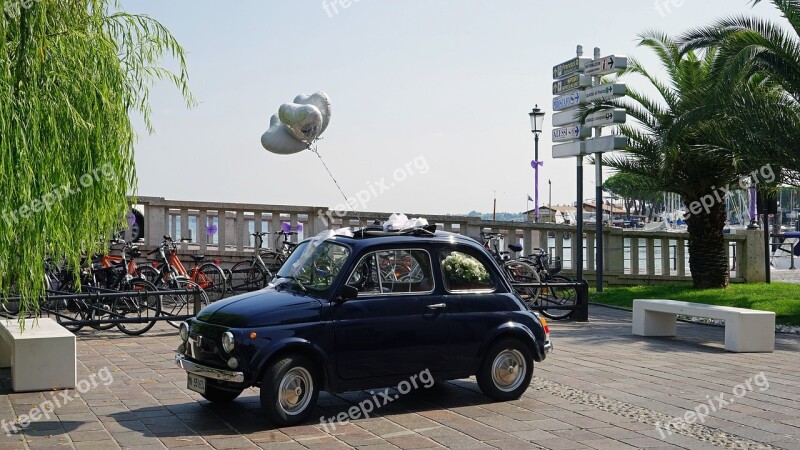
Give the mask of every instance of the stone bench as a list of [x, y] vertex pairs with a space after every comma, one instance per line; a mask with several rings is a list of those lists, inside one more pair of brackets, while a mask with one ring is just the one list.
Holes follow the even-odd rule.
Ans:
[[0, 367], [11, 367], [12, 388], [15, 392], [52, 390], [58, 388], [76, 388], [76, 339], [74, 335], [51, 318], [39, 318], [35, 323], [33, 319], [25, 319], [24, 331], [20, 331], [20, 324], [15, 320], [0, 320]]
[[775, 312], [702, 304], [662, 299], [653, 300], [637, 299], [633, 303], [633, 334], [640, 336], [675, 336], [677, 315], [684, 315], [725, 320], [725, 349], [732, 352], [773, 352], [775, 343]]

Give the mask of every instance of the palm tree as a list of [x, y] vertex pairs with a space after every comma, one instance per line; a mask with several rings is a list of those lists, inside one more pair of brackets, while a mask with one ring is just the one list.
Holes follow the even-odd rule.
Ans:
[[[717, 57], [711, 66], [712, 76], [724, 85], [739, 85], [743, 82], [749, 83], [752, 95], [745, 93], [744, 98], [735, 99], [730, 112], [745, 120], [740, 128], [735, 128], [748, 141], [761, 151], [761, 159], [777, 163], [783, 168], [782, 175], [783, 181], [797, 184], [800, 180], [800, 155], [793, 140], [800, 130], [796, 127], [800, 97], [800, 3], [796, 0], [770, 0], [788, 21], [789, 28], [766, 20], [742, 16], [723, 19], [710, 26], [686, 32], [680, 39], [682, 52], [687, 53], [701, 49], [716, 48]], [[772, 103], [767, 104], [753, 102], [762, 92], [758, 87], [770, 86]], [[753, 6], [762, 0], [752, 0]], [[753, 150], [741, 149], [746, 152]]]
[[633, 175], [646, 190], [671, 192], [679, 194], [688, 212], [686, 220], [689, 234], [689, 263], [694, 286], [700, 288], [726, 287], [729, 282], [728, 256], [723, 234], [726, 218], [724, 201], [712, 201], [723, 187], [735, 184], [747, 170], [734, 155], [719, 127], [719, 111], [727, 104], [725, 100], [734, 94], [730, 88], [722, 89], [714, 81], [711, 69], [717, 54], [711, 49], [700, 55], [692, 51], [682, 52], [677, 42], [668, 36], [653, 31], [640, 36], [640, 45], [654, 50], [669, 78], [666, 82], [657, 79], [635, 59], [630, 61], [630, 67], [622, 76], [634, 74], [644, 77], [658, 93], [658, 98], [653, 98], [640, 91], [628, 88], [628, 97], [613, 103], [624, 108], [637, 123], [620, 126], [620, 132], [629, 138], [629, 147], [622, 154], [604, 158], [605, 163], [621, 172]]

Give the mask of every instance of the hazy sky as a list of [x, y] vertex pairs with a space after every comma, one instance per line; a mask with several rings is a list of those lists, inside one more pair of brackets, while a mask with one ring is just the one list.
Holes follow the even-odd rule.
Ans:
[[[177, 91], [167, 84], [157, 84], [151, 93], [156, 133], [149, 136], [141, 126], [136, 152], [140, 195], [165, 197], [169, 199], [304, 205], [333, 207], [344, 201], [318, 158], [309, 151], [283, 157], [263, 150], [259, 137], [268, 127], [269, 117], [298, 94], [324, 90], [333, 100], [333, 117], [318, 150], [347, 195], [360, 195], [365, 210], [416, 213], [464, 213], [471, 210], [490, 211], [495, 190], [499, 211], [524, 211], [527, 195], [533, 196], [533, 140], [527, 114], [537, 102], [547, 113], [539, 148], [544, 165], [540, 173], [540, 202], [547, 204], [547, 179], [553, 180], [553, 204], [575, 201], [575, 160], [552, 160], [550, 136], [552, 66], [574, 56], [576, 44], [582, 44], [588, 57], [598, 45], [604, 54], [632, 55], [657, 70], [656, 60], [647, 50], [636, 47], [637, 34], [653, 28], [673, 35], [728, 15], [749, 14], [784, 21], [768, 1], [751, 8], [746, 0], [613, 0], [606, 2], [567, 0], [350, 0], [273, 0], [252, 1], [124, 0], [126, 11], [149, 14], [166, 25], [186, 49], [191, 88], [200, 104], [187, 111]], [[594, 196], [594, 166], [585, 166], [585, 197]], [[631, 79], [628, 84], [641, 87], [641, 80]]]

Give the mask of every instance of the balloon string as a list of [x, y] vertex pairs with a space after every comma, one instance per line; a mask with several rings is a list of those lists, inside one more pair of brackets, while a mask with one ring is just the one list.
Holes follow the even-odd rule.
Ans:
[[350, 207], [352, 211], [356, 216], [360, 224], [362, 220], [357, 212], [352, 205], [351, 205], [339, 184], [333, 175], [320, 154], [317, 147], [314, 146], [309, 148], [310, 151], [317, 155], [322, 164], [344, 199], [346, 204]]

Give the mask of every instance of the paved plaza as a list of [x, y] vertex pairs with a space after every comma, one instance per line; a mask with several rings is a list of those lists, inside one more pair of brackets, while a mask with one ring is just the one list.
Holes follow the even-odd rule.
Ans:
[[[778, 334], [775, 353], [736, 354], [723, 351], [723, 328], [697, 324], [679, 323], [677, 339], [633, 337], [629, 312], [592, 305], [589, 323], [554, 322], [550, 328], [555, 350], [544, 363], [537, 365], [532, 385], [519, 401], [493, 404], [479, 392], [474, 379], [460, 380], [400, 396], [376, 410], [368, 419], [361, 418], [344, 425], [322, 427], [318, 419], [301, 426], [276, 429], [267, 423], [260, 409], [257, 390], [249, 389], [231, 405], [214, 406], [186, 388], [185, 374], [172, 364], [178, 333], [163, 323], [142, 337], [129, 337], [110, 332], [80, 332], [78, 338], [78, 377], [84, 392], [10, 393], [9, 371], [1, 372], [0, 421], [12, 433], [0, 432], [0, 450], [21, 448], [94, 449], [117, 448], [218, 448], [333, 449], [340, 448], [387, 449], [443, 448], [559, 449], [694, 448], [800, 448], [800, 336]], [[374, 396], [366, 391], [336, 395], [322, 394], [314, 417], [331, 418]], [[61, 406], [24, 428], [15, 424], [15, 418], [54, 398]]]

